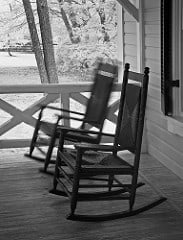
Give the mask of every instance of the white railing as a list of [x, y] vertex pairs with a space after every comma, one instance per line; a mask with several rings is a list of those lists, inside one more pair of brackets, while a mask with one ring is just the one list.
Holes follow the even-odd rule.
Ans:
[[[28, 147], [31, 139], [33, 128], [35, 125], [36, 119], [35, 115], [43, 104], [48, 104], [56, 102], [63, 108], [70, 109], [72, 99], [85, 107], [87, 97], [84, 93], [90, 92], [91, 86], [92, 83], [81, 83], [56, 84], [44, 85], [5, 85], [0, 87], [0, 119], [3, 121], [0, 121], [0, 149], [5, 148], [13, 148]], [[116, 113], [118, 106], [119, 100], [118, 96], [114, 101], [111, 101], [109, 105], [109, 109], [107, 118], [111, 124], [115, 124], [116, 120]], [[27, 134], [26, 133], [22, 139], [19, 129], [15, 133], [11, 134], [14, 128], [18, 127], [18, 125], [21, 130], [21, 125], [22, 123], [32, 127], [32, 130]], [[27, 95], [26, 99], [21, 106], [23, 106], [23, 111], [20, 107], [16, 97], [16, 105], [14, 99], [15, 94], [17, 96], [22, 95]], [[121, 92], [121, 84], [116, 83], [113, 88], [113, 92]], [[29, 106], [28, 105], [30, 104], [30, 100], [34, 102]], [[71, 124], [68, 121], [67, 124]], [[31, 136], [25, 136], [26, 135], [30, 135]]]

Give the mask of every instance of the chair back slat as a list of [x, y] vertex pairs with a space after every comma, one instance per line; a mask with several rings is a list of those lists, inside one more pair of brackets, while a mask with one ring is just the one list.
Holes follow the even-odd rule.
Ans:
[[128, 84], [127, 86], [124, 106], [123, 115], [120, 127], [120, 131], [118, 141], [118, 146], [119, 144], [121, 149], [127, 149], [134, 153], [136, 145], [137, 128], [139, 116], [139, 111], [141, 96], [141, 87], [133, 84]]
[[134, 71], [129, 71], [128, 78], [128, 79], [136, 82], [136, 83], [140, 82], [138, 83], [142, 83], [144, 75], [142, 73], [132, 72]]
[[117, 75], [117, 66], [106, 63], [100, 63], [97, 69], [95, 76], [93, 85], [91, 91], [91, 95], [88, 101], [85, 116], [82, 127], [83, 128], [88, 124], [91, 126], [97, 127], [100, 130], [106, 117], [107, 112], [107, 108], [114, 81], [116, 79]]
[[145, 111], [147, 97], [147, 93], [149, 76], [148, 77], [149, 72], [149, 68], [145, 68], [144, 74], [129, 71], [129, 66], [128, 64], [127, 74], [124, 73], [125, 79], [122, 80], [126, 82], [125, 94], [121, 94], [120, 105], [118, 116], [118, 121], [116, 129], [115, 145], [117, 149], [125, 150], [129, 150], [133, 153], [140, 152], [143, 130]]

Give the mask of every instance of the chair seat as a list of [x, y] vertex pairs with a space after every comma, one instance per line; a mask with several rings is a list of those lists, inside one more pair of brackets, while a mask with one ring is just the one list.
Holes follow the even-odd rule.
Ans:
[[[112, 154], [107, 154], [103, 153], [101, 154], [97, 154], [94, 156], [89, 156], [90, 154], [85, 153], [84, 155], [83, 153], [81, 172], [81, 174], [85, 174], [85, 173], [89, 174], [93, 174], [98, 173], [96, 174], [102, 173], [111, 174], [115, 173], [116, 175], [119, 174], [123, 175], [124, 174], [133, 174], [133, 169], [135, 169], [131, 165], [121, 158]], [[64, 151], [63, 152], [59, 151], [59, 155], [73, 170], [74, 171], [76, 164], [76, 159], [74, 155], [74, 151], [70, 149], [64, 149]]]
[[97, 142], [97, 138], [91, 135], [85, 133], [77, 132], [67, 132], [66, 136], [66, 140], [69, 140], [75, 142], [82, 142], [95, 143]]

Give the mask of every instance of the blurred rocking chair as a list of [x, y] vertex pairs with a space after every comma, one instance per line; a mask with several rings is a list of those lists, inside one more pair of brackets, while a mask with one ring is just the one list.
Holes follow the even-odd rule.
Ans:
[[[50, 106], [42, 106], [35, 128], [31, 142], [30, 147], [29, 153], [24, 155], [35, 159], [44, 161], [44, 167], [43, 172], [46, 172], [49, 164], [55, 161], [51, 159], [52, 154], [56, 141], [59, 137], [59, 128], [64, 128], [66, 133], [65, 139], [69, 141], [76, 142], [99, 143], [101, 139], [103, 126], [107, 113], [108, 103], [112, 89], [114, 81], [117, 76], [117, 65], [114, 65], [107, 63], [100, 62], [97, 69], [95, 71], [94, 82], [92, 86], [90, 98], [88, 100], [85, 113], [78, 112], [65, 109], [59, 109], [61, 114], [58, 118], [56, 123], [52, 123], [42, 120], [43, 110], [46, 108], [54, 110], [59, 110], [57, 108]], [[50, 138], [49, 145], [46, 154], [45, 152], [46, 157], [44, 159], [34, 156], [33, 155], [33, 151], [36, 146], [42, 153], [44, 153], [40, 147], [45, 146], [45, 141], [42, 137], [43, 134]], [[64, 126], [60, 124], [60, 120], [65, 119], [63, 118], [74, 120], [82, 123], [79, 128], [73, 128]], [[93, 127], [97, 130], [88, 130]], [[67, 114], [72, 114], [72, 116], [68, 116]]]
[[[124, 74], [117, 123], [115, 136], [113, 145], [79, 143], [75, 144], [76, 154], [74, 157], [71, 149], [64, 147], [63, 143], [64, 139], [64, 131], [61, 130], [59, 147], [58, 147], [54, 178], [53, 189], [49, 192], [69, 198], [70, 202], [70, 213], [66, 219], [84, 221], [101, 221], [126, 217], [135, 215], [154, 207], [167, 199], [161, 196], [157, 199], [146, 205], [135, 208], [136, 192], [138, 188], [145, 184], [138, 182], [138, 177], [141, 149], [146, 104], [149, 74], [149, 68], [145, 67], [144, 75], [142, 74], [129, 71], [129, 64], [126, 64]], [[99, 201], [111, 201], [110, 210], [108, 207], [107, 212], [98, 214], [99, 211], [102, 211], [104, 205], [100, 205], [99, 209], [96, 214], [90, 213], [88, 209], [97, 206], [91, 201]], [[113, 200], [128, 200], [128, 205], [127, 210], [112, 212], [114, 205]], [[76, 208], [79, 201], [89, 201], [86, 214], [81, 212], [77, 213]], [[134, 156], [132, 163], [120, 156], [120, 151], [127, 150]], [[128, 79], [133, 80], [128, 83]]]

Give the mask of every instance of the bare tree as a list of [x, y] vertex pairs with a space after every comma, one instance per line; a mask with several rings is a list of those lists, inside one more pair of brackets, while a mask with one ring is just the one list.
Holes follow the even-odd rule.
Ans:
[[70, 24], [67, 16], [65, 10], [64, 12], [63, 4], [63, 0], [57, 0], [59, 4], [61, 15], [67, 30], [69, 35], [69, 37], [72, 43], [79, 43], [80, 41], [80, 40], [79, 36], [74, 36], [72, 28]]
[[101, 28], [102, 26], [101, 31], [103, 39], [103, 42], [109, 42], [110, 40], [109, 34], [107, 32], [105, 27], [106, 19], [106, 15], [104, 6], [105, 2], [105, 0], [100, 0], [100, 4], [98, 9], [97, 10], [98, 13], [100, 18]]
[[51, 27], [49, 18], [49, 14], [48, 9], [47, 0], [36, 0], [37, 6], [37, 10], [39, 18], [40, 27], [42, 40], [44, 56], [44, 59], [49, 83], [58, 83], [58, 77], [57, 72], [55, 59], [54, 54], [53, 42], [52, 37]]
[[[7, 36], [8, 38], [7, 45], [7, 49], [9, 56], [13, 56], [11, 53], [10, 47], [11, 41], [10, 42], [10, 37], [9, 32]], [[9, 2], [9, 7], [11, 15], [12, 18], [12, 7], [10, 3]]]
[[41, 83], [48, 83], [48, 77], [47, 72], [45, 66], [44, 58], [42, 52], [40, 43], [37, 31], [34, 17], [31, 5], [29, 0], [22, 0], [23, 2], [24, 7], [26, 15], [27, 21], [28, 24], [31, 37], [33, 48], [34, 51], [37, 64], [40, 77], [41, 81]]

